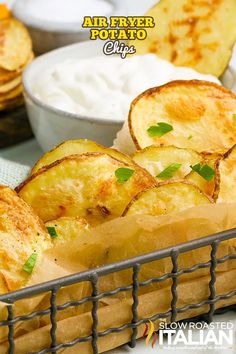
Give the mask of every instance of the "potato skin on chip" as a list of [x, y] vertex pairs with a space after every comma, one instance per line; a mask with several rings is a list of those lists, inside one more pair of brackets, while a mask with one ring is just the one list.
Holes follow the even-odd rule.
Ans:
[[145, 41], [141, 41], [137, 40], [132, 42], [136, 49], [137, 54], [153, 53], [164, 59], [168, 60], [178, 66], [190, 67], [204, 74], [211, 74], [219, 77], [224, 71], [227, 66], [232, 54], [232, 50], [236, 39], [236, 28], [235, 24], [236, 4], [235, 0], [215, 0], [211, 1], [191, 0], [162, 0], [148, 11], [146, 15], [154, 17], [155, 27], [147, 29], [147, 37]]
[[64, 142], [42, 156], [32, 169], [31, 174], [32, 175], [37, 172], [43, 167], [50, 165], [56, 161], [68, 156], [73, 155], [86, 153], [91, 152], [98, 152], [105, 153], [121, 161], [127, 162], [127, 163], [131, 162], [130, 157], [114, 149], [106, 147], [92, 141], [85, 139], [78, 140], [69, 140]]
[[217, 201], [218, 203], [225, 202], [235, 202], [236, 200], [236, 187], [235, 189], [236, 183], [236, 145], [234, 145], [224, 156], [222, 160], [220, 161], [219, 166], [219, 176], [220, 182], [217, 189], [216, 194]]
[[[106, 154], [100, 153], [87, 153], [80, 155], [74, 155], [66, 157], [42, 169], [37, 173], [32, 176], [17, 188], [18, 193], [27, 203], [31, 205], [41, 218], [45, 222], [56, 219], [63, 216], [78, 217], [84, 218], [93, 225], [121, 216], [128, 202], [140, 191], [148, 187], [156, 185], [156, 180], [145, 170], [138, 166], [128, 164], [118, 160]], [[133, 175], [124, 183], [119, 183], [115, 174], [119, 168], [127, 168], [134, 171]]]
[[165, 182], [161, 183], [157, 186], [146, 190], [141, 192], [134, 197], [132, 201], [128, 204], [122, 216], [136, 214], [151, 215], [156, 216], [170, 213], [179, 211], [203, 204], [207, 204], [213, 201], [203, 193], [198, 187], [191, 183], [183, 180], [178, 181], [170, 182]]
[[179, 169], [174, 173], [172, 178], [167, 178], [168, 180], [173, 179], [180, 179], [185, 177], [191, 170], [190, 165], [194, 165], [202, 160], [202, 156], [198, 153], [191, 149], [186, 149], [178, 148], [174, 146], [170, 146], [160, 147], [154, 145], [138, 151], [133, 155], [133, 159], [136, 163], [150, 172], [150, 174], [157, 178], [159, 182], [163, 181], [162, 179], [157, 177], [161, 172], [173, 163], [177, 163], [181, 165]]
[[39, 262], [42, 251], [51, 247], [52, 245], [51, 240], [42, 222], [27, 203], [17, 196], [17, 194], [9, 188], [4, 186], [0, 186], [0, 293], [16, 290], [24, 286], [30, 275], [23, 270], [23, 266], [32, 253], [36, 252], [38, 256], [37, 261]]
[[[132, 102], [129, 114], [129, 126], [130, 134], [137, 149], [139, 150], [151, 145], [164, 146], [173, 145], [177, 147], [193, 149], [198, 152], [221, 153], [225, 153], [236, 141], [236, 125], [233, 117], [236, 112], [236, 95], [219, 85], [209, 82], [194, 80], [177, 80], [162, 86], [149, 89], [140, 95]], [[150, 136], [149, 129], [156, 126], [160, 123], [168, 124], [172, 129], [161, 136]]]

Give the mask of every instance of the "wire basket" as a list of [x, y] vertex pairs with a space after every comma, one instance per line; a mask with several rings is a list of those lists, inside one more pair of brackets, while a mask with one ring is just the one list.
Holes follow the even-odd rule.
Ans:
[[[228, 293], [217, 295], [215, 290], [216, 274], [216, 268], [218, 264], [224, 263], [230, 260], [236, 260], [236, 253], [231, 254], [221, 258], [217, 258], [217, 250], [220, 243], [236, 237], [236, 229], [234, 229], [223, 232], [168, 248], [160, 250], [116, 263], [58, 279], [10, 293], [0, 296], [0, 301], [7, 303], [8, 319], [0, 322], [0, 328], [8, 326], [9, 354], [16, 353], [14, 339], [14, 325], [20, 321], [27, 321], [38, 316], [42, 316], [49, 315], [51, 324], [50, 334], [51, 340], [51, 345], [47, 348], [43, 348], [39, 351], [30, 354], [58, 353], [62, 349], [72, 347], [79, 343], [90, 342], [94, 354], [98, 354], [98, 338], [106, 336], [112, 333], [118, 333], [125, 330], [130, 329], [131, 333], [129, 345], [133, 348], [136, 346], [137, 334], [137, 330], [140, 325], [145, 324], [150, 320], [153, 321], [170, 317], [170, 322], [175, 322], [178, 314], [186, 312], [191, 309], [197, 309], [209, 304], [209, 310], [205, 317], [210, 323], [215, 312], [215, 304], [222, 300], [233, 298], [236, 294], [236, 289]], [[72, 307], [79, 306], [88, 302], [92, 302], [92, 330], [89, 336], [78, 338], [74, 338], [71, 342], [61, 343], [57, 343], [57, 312]], [[131, 305], [132, 309], [132, 321], [116, 328], [109, 328], [102, 332], [98, 332], [98, 302], [103, 298], [118, 294], [127, 291], [131, 291], [133, 300]], [[157, 283], [167, 280], [171, 278], [171, 294], [172, 298], [170, 310], [164, 313], [157, 313], [149, 318], [139, 318], [139, 299], [138, 294], [139, 288], [150, 284]], [[210, 277], [209, 286], [209, 297], [199, 303], [189, 304], [183, 307], [177, 308], [178, 292], [178, 276], [189, 273], [188, 274], [203, 268], [209, 268]], [[13, 306], [17, 301], [49, 292], [50, 292], [50, 308], [32, 313], [27, 315], [15, 317], [14, 314]], [[105, 292], [99, 294], [97, 285], [100, 277], [126, 269], [132, 269], [132, 284]], [[92, 290], [91, 296], [75, 301], [68, 302], [61, 305], [57, 305], [57, 296], [58, 292], [62, 287], [65, 288], [73, 284], [78, 284], [85, 281], [90, 282]], [[155, 277], [142, 282], [139, 281], [139, 273], [142, 266], [151, 262], [166, 258], [170, 258], [172, 262], [172, 272], [159, 277]], [[190, 268], [185, 268], [179, 269], [178, 264], [178, 256], [183, 253], [202, 248], [207, 246], [211, 246], [211, 255], [208, 262], [196, 264]]]

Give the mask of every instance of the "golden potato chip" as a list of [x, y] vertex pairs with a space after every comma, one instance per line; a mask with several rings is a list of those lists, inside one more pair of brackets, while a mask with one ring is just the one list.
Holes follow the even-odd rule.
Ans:
[[0, 84], [3, 85], [14, 79], [19, 78], [20, 78], [23, 71], [29, 63], [33, 60], [34, 56], [33, 52], [31, 52], [27, 61], [26, 64], [25, 64], [17, 69], [17, 70], [12, 71], [1, 68], [0, 69]]
[[150, 146], [138, 151], [134, 154], [133, 159], [136, 163], [150, 172], [150, 174], [157, 178], [158, 182], [159, 181], [184, 178], [188, 174], [190, 173], [191, 169], [190, 165], [193, 165], [201, 161], [202, 161], [202, 156], [198, 153], [191, 149], [185, 149], [179, 148], [172, 146], [159, 147], [155, 146]]
[[0, 22], [0, 34], [2, 39], [0, 46], [0, 67], [4, 69], [13, 71], [26, 64], [30, 55], [32, 51], [32, 44], [31, 39], [27, 30], [24, 25], [17, 20], [11, 17], [11, 18], [4, 20]]
[[20, 95], [15, 98], [6, 100], [2, 102], [0, 102], [0, 111], [7, 110], [11, 110], [23, 105], [24, 104], [24, 100], [22, 95]]
[[69, 140], [64, 142], [50, 151], [43, 155], [33, 168], [31, 172], [31, 175], [35, 173], [43, 167], [47, 166], [56, 161], [68, 156], [72, 155], [81, 154], [89, 152], [102, 152], [108, 154], [117, 159], [125, 162], [130, 163], [131, 161], [130, 157], [114, 149], [105, 147], [94, 142], [86, 139], [81, 139], [79, 140]]
[[198, 152], [206, 151], [210, 153], [225, 153], [236, 141], [236, 126], [234, 116], [236, 113], [236, 95], [219, 85], [208, 82], [195, 80], [186, 81], [175, 81], [162, 86], [150, 89], [141, 94], [132, 102], [129, 117], [129, 128], [131, 136], [138, 150], [151, 145], [164, 146], [172, 145], [182, 148], [192, 149]]
[[22, 86], [21, 84], [19, 85], [8, 92], [4, 93], [0, 93], [0, 102], [3, 102], [17, 97], [21, 95], [22, 93]]
[[85, 219], [76, 217], [62, 217], [55, 220], [50, 221], [45, 224], [52, 238], [52, 241], [57, 244], [66, 242], [74, 240], [82, 234], [84, 234], [84, 231], [89, 230], [89, 225], [87, 221]]
[[145, 170], [138, 166], [126, 163], [118, 160], [104, 153], [87, 153], [80, 155], [72, 155], [58, 161], [42, 169], [37, 173], [32, 176], [17, 188], [19, 194], [38, 214], [44, 222], [57, 219], [63, 216], [78, 217], [85, 218], [90, 224], [96, 224], [121, 216], [127, 204], [137, 193], [146, 188], [156, 184], [155, 179]]
[[235, 0], [216, 0], [210, 1], [202, 0], [180, 0], [176, 1], [170, 0], [162, 0], [148, 11], [146, 15], [154, 18], [155, 24], [154, 28], [147, 29], [147, 38], [141, 41], [137, 39], [134, 43], [137, 54], [154, 53], [178, 66], [183, 66], [190, 67], [204, 74], [211, 74], [219, 77], [225, 70], [231, 57], [233, 46], [236, 40], [236, 28], [235, 24], [236, 4]]
[[27, 261], [32, 254], [37, 254], [37, 262], [39, 262], [43, 250], [51, 247], [51, 240], [43, 224], [38, 217], [33, 211], [30, 206], [17, 196], [17, 194], [9, 188], [4, 186], [0, 186], [0, 293], [11, 291], [18, 289], [24, 285], [28, 279], [30, 273], [33, 269], [24, 270], [24, 267]]
[[6, 4], [0, 4], [0, 21], [10, 17], [11, 15], [10, 11], [7, 6]]
[[137, 194], [133, 199], [128, 205], [124, 211], [123, 216], [127, 215], [139, 214], [146, 215], [144, 214], [156, 216], [165, 214], [190, 208], [196, 206], [211, 203], [211, 199], [206, 196], [198, 187], [189, 182], [179, 180], [181, 181], [164, 182], [155, 187], [150, 188]]
[[215, 201], [217, 197], [216, 193], [220, 182], [219, 169], [219, 157], [216, 159], [206, 159], [200, 162], [202, 166], [206, 165], [210, 167], [214, 170], [215, 175], [211, 178], [213, 179], [208, 180], [195, 171], [193, 170], [186, 176], [186, 180], [187, 180], [193, 183], [199, 187], [199, 189], [209, 196], [214, 199]]
[[0, 84], [0, 94], [4, 94], [10, 91], [15, 88], [21, 84], [21, 76], [19, 76], [3, 84]]
[[219, 168], [220, 182], [218, 186], [218, 190], [216, 192], [217, 198], [217, 202], [221, 203], [222, 202], [234, 202], [236, 199], [236, 187], [235, 189], [236, 181], [236, 145], [234, 145], [225, 155], [223, 159], [221, 160], [219, 164]]
[[18, 77], [20, 77], [22, 71], [20, 70], [22, 69], [19, 69], [14, 71], [10, 71], [0, 68], [0, 84], [4, 84], [7, 83], [12, 80]]

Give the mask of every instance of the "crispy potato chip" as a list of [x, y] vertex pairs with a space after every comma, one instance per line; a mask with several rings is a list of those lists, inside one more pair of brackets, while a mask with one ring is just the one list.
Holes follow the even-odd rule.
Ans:
[[0, 21], [10, 17], [11, 15], [10, 11], [6, 4], [0, 4]]
[[8, 92], [4, 93], [0, 93], [0, 102], [2, 102], [15, 98], [19, 96], [21, 96], [22, 92], [22, 86], [21, 84], [19, 85]]
[[4, 20], [0, 22], [0, 34], [2, 39], [0, 46], [0, 67], [4, 69], [13, 71], [26, 64], [30, 55], [32, 51], [32, 44], [31, 39], [27, 30], [23, 24], [17, 20], [12, 17], [11, 18]]
[[173, 212], [179, 211], [200, 205], [207, 204], [213, 201], [205, 195], [198, 187], [190, 183], [183, 180], [179, 180], [181, 181], [164, 182], [155, 187], [150, 188], [137, 194], [133, 199], [128, 205], [124, 211], [123, 216], [127, 215], [140, 214], [144, 214], [156, 216], [166, 214]]
[[154, 17], [155, 27], [147, 30], [147, 37], [144, 41], [137, 40], [133, 43], [135, 46], [137, 54], [154, 53], [178, 66], [184, 66], [193, 68], [201, 73], [214, 75], [218, 77], [223, 73], [231, 57], [233, 46], [236, 40], [236, 28], [235, 24], [236, 4], [235, 0], [215, 0], [211, 1], [191, 0], [180, 0], [176, 1], [170, 0], [162, 0], [148, 11], [146, 15]]
[[29, 63], [33, 60], [34, 56], [33, 52], [31, 52], [28, 59], [26, 64], [17, 69], [18, 70], [11, 71], [1, 68], [0, 69], [0, 83], [1, 85], [5, 84], [14, 79], [21, 77], [21, 75], [23, 71]]
[[236, 181], [236, 145], [234, 145], [225, 155], [223, 159], [220, 161], [219, 166], [220, 184], [219, 182], [218, 188], [216, 192], [217, 200], [217, 202], [234, 202], [236, 199], [236, 187], [235, 189]]
[[0, 68], [0, 84], [4, 84], [20, 76], [22, 71], [21, 70], [21, 69], [16, 70], [14, 71], [10, 71]]
[[[184, 178], [191, 170], [190, 165], [194, 165], [202, 160], [202, 156], [198, 153], [191, 149], [186, 149], [178, 148], [173, 146], [159, 147], [155, 146], [151, 146], [139, 151], [134, 154], [133, 159], [136, 163], [150, 172], [159, 181]], [[168, 174], [168, 169], [175, 165], [178, 165], [176, 169], [171, 169]]]
[[0, 111], [7, 110], [11, 110], [23, 105], [24, 104], [24, 100], [22, 95], [20, 95], [15, 98], [6, 100], [2, 102], [0, 102]]
[[29, 278], [29, 274], [23, 270], [23, 266], [34, 252], [37, 253], [37, 261], [40, 261], [42, 251], [51, 247], [51, 240], [43, 224], [38, 217], [28, 205], [22, 199], [18, 197], [16, 193], [9, 188], [4, 186], [0, 186], [0, 293], [16, 290], [23, 286]]
[[100, 152], [108, 154], [117, 159], [125, 162], [130, 163], [132, 158], [114, 149], [105, 147], [94, 142], [86, 139], [81, 139], [79, 140], [69, 140], [64, 142], [47, 153], [43, 155], [33, 168], [31, 172], [31, 175], [37, 172], [43, 167], [47, 166], [56, 161], [68, 156], [72, 155], [81, 154], [89, 152]]
[[129, 117], [129, 131], [138, 150], [154, 144], [158, 146], [164, 146], [173, 145], [177, 147], [190, 148], [198, 152], [206, 151], [212, 153], [225, 153], [236, 141], [236, 126], [234, 116], [236, 112], [236, 96], [226, 89], [219, 85], [208, 82], [195, 80], [185, 81], [175, 81], [162, 86], [150, 89], [141, 94], [132, 102]]
[[[78, 217], [85, 218], [90, 224], [96, 224], [121, 216], [128, 202], [139, 192], [144, 189], [155, 185], [156, 181], [147, 171], [138, 166], [126, 163], [118, 160], [106, 154], [100, 153], [88, 153], [80, 155], [74, 155], [66, 157], [42, 169], [20, 185], [17, 189], [20, 196], [28, 203], [32, 206], [44, 222], [57, 219], [63, 216]], [[122, 171], [124, 170], [133, 172], [126, 181], [119, 181], [116, 175], [117, 170]]]
[[81, 232], [83, 235], [85, 230], [89, 230], [89, 226], [88, 222], [84, 219], [83, 218], [71, 217], [63, 217], [47, 222], [45, 225], [48, 229], [50, 235], [50, 228], [52, 228], [51, 234], [55, 229], [55, 235], [51, 237], [55, 244], [67, 242], [75, 239], [80, 236]]
[[4, 94], [10, 91], [15, 88], [21, 84], [21, 75], [19, 75], [19, 76], [1, 85], [0, 83], [0, 94], [4, 93]]
[[[193, 170], [186, 176], [186, 180], [191, 182], [198, 186], [201, 191], [202, 191], [210, 197], [215, 201], [217, 197], [216, 193], [220, 182], [219, 169], [219, 162], [220, 160], [219, 155], [215, 155], [213, 159], [212, 156], [209, 160], [209, 158], [203, 160], [202, 163], [203, 165], [206, 164], [212, 168], [215, 172], [215, 177], [211, 180], [209, 181], [203, 178], [203, 177]], [[205, 155], [206, 158], [209, 155]], [[218, 156], [217, 160], [216, 156]]]

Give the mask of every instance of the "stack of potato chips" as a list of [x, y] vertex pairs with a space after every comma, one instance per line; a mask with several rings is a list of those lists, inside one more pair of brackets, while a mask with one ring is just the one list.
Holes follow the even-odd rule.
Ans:
[[32, 44], [31, 39], [27, 30], [22, 23], [21, 23], [12, 16], [6, 5], [0, 3], [0, 111], [12, 109], [17, 107], [23, 104], [22, 88], [21, 79], [22, 73], [27, 64], [32, 61], [34, 56], [32, 50]]

